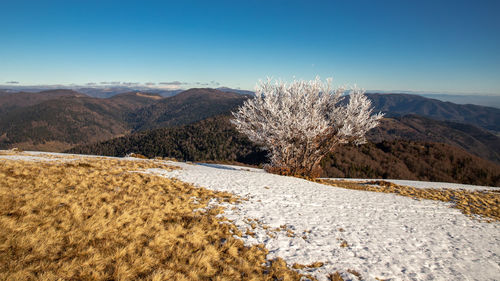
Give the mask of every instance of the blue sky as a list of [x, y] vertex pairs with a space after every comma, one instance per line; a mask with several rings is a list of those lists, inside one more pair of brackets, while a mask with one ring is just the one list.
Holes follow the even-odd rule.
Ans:
[[335, 84], [357, 85], [370, 90], [404, 90], [500, 94], [500, 1], [384, 1], [273, 1], [99, 1], [85, 0], [47, 1], [0, 0], [0, 85], [15, 81], [25, 85], [42, 84], [99, 83], [105, 81], [136, 82], [140, 83], [181, 81], [192, 85], [196, 82], [252, 89], [257, 80], [268, 76], [289, 80], [295, 77], [299, 79], [311, 79], [318, 75], [323, 78], [333, 77]]

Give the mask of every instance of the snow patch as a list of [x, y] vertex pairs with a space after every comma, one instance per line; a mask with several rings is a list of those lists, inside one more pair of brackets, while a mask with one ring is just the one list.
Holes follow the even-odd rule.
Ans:
[[244, 233], [243, 239], [247, 245], [263, 243], [269, 251], [269, 258], [282, 257], [290, 266], [295, 263], [308, 264], [319, 261], [326, 263], [322, 267], [305, 270], [320, 280], [326, 280], [327, 274], [350, 269], [361, 273], [365, 280], [387, 279], [396, 280], [498, 280], [500, 269], [500, 224], [476, 221], [464, 215], [458, 210], [450, 207], [449, 203], [427, 200], [416, 200], [391, 194], [360, 191], [332, 187], [296, 178], [280, 176], [261, 172], [222, 168], [211, 165], [198, 165], [174, 162], [168, 162], [183, 169], [168, 172], [160, 169], [149, 169], [144, 172], [177, 179], [217, 191], [226, 191], [248, 199], [234, 205], [223, 203], [227, 207], [224, 215], [235, 223]]

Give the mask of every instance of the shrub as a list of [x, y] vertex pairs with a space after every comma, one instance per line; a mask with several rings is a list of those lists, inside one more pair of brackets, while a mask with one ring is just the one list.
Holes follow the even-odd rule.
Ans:
[[234, 117], [231, 121], [241, 133], [245, 134], [251, 140], [269, 151], [270, 165], [269, 171], [275, 170], [293, 175], [312, 176], [317, 169], [322, 158], [327, 154], [334, 151], [339, 144], [350, 143], [360, 144], [365, 142], [365, 133], [376, 126], [382, 114], [371, 115], [372, 111], [371, 103], [366, 97], [363, 91], [356, 88], [352, 89], [348, 99], [343, 98], [344, 88], [331, 89], [331, 78], [325, 83], [317, 78], [311, 81], [294, 81], [289, 84], [279, 81], [274, 82], [270, 79], [257, 85], [255, 98], [248, 100], [233, 113]]

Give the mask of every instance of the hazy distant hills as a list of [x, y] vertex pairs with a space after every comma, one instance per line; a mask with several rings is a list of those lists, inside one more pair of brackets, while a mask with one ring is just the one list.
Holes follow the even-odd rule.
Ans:
[[252, 96], [256, 94], [252, 91], [237, 89], [230, 88], [226, 87], [220, 87], [216, 89], [224, 92], [236, 93], [238, 94]]
[[34, 93], [28, 92], [18, 92], [14, 93], [6, 92], [0, 92], [0, 114], [9, 111], [13, 110], [17, 108], [31, 106], [42, 102], [59, 98], [64, 97], [83, 97], [86, 95], [70, 90], [51, 90], [49, 91], [43, 91]]
[[[371, 143], [355, 148], [348, 146], [339, 147], [337, 152], [327, 157], [322, 163], [325, 177], [340, 177], [397, 178], [441, 181], [496, 185], [500, 185], [500, 165], [496, 164], [473, 155], [457, 147], [446, 144], [430, 143], [425, 140], [417, 142], [405, 139], [401, 139], [397, 141], [383, 141], [376, 144]], [[123, 156], [132, 152], [142, 154], [148, 157], [162, 156], [192, 161], [217, 161], [230, 162], [234, 161], [250, 164], [261, 164], [266, 162], [265, 152], [260, 150], [244, 136], [238, 133], [230, 123], [230, 116], [217, 116], [195, 123], [178, 127], [157, 129], [140, 132], [99, 143], [75, 147], [67, 152], [76, 153], [115, 156]], [[399, 128], [409, 127], [411, 123], [419, 121], [418, 116], [416, 121], [403, 121]], [[383, 122], [382, 127], [398, 121]], [[381, 132], [386, 132], [387, 128], [383, 128]], [[374, 134], [380, 136], [384, 134]]]
[[366, 94], [372, 102], [375, 112], [382, 112], [387, 113], [387, 117], [400, 116], [410, 114], [416, 114], [434, 119], [466, 123], [474, 125], [500, 133], [500, 109], [489, 107], [468, 104], [464, 105], [456, 104], [449, 102], [445, 102], [416, 95], [398, 94]]
[[179, 89], [157, 88], [140, 85], [133, 85], [129, 86], [121, 84], [123, 85], [92, 86], [60, 85], [59, 86], [55, 85], [25, 86], [12, 86], [0, 85], [0, 96], [3, 93], [13, 93], [24, 92], [31, 93], [57, 91], [63, 89], [65, 89], [84, 94], [91, 97], [104, 98], [108, 98], [118, 94], [121, 94], [131, 92], [144, 92], [159, 95], [165, 97], [169, 97], [177, 94], [185, 90]]
[[75, 91], [85, 94], [92, 97], [103, 98], [107, 98], [112, 97], [116, 95], [131, 92], [144, 92], [158, 95], [164, 97], [168, 97], [173, 96], [183, 91], [179, 89], [173, 90], [157, 88], [133, 87], [127, 87], [121, 86], [119, 87], [114, 87], [98, 88], [94, 87], [82, 88], [76, 88]]
[[471, 104], [491, 107], [500, 108], [500, 95], [488, 95], [478, 94], [474, 95], [470, 94], [466, 95], [462, 94], [462, 95], [447, 94], [429, 93], [422, 93], [421, 96], [434, 99], [437, 99], [442, 101], [446, 101], [458, 104]]

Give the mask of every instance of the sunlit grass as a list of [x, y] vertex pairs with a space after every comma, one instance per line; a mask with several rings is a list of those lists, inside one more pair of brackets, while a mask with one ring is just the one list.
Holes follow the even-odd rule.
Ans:
[[299, 280], [301, 275], [290, 269], [282, 259], [271, 261], [266, 260], [267, 251], [261, 246], [246, 247], [241, 240], [232, 236], [241, 234], [235, 226], [216, 216], [222, 212], [221, 208], [206, 208], [209, 201], [214, 198], [219, 201], [234, 202], [238, 199], [228, 193], [216, 192], [196, 187], [179, 181], [146, 174], [128, 172], [148, 168], [172, 169], [158, 161], [130, 161], [99, 158], [84, 158], [66, 162], [32, 162], [0, 159], [0, 275], [0, 280], [202, 280]]

